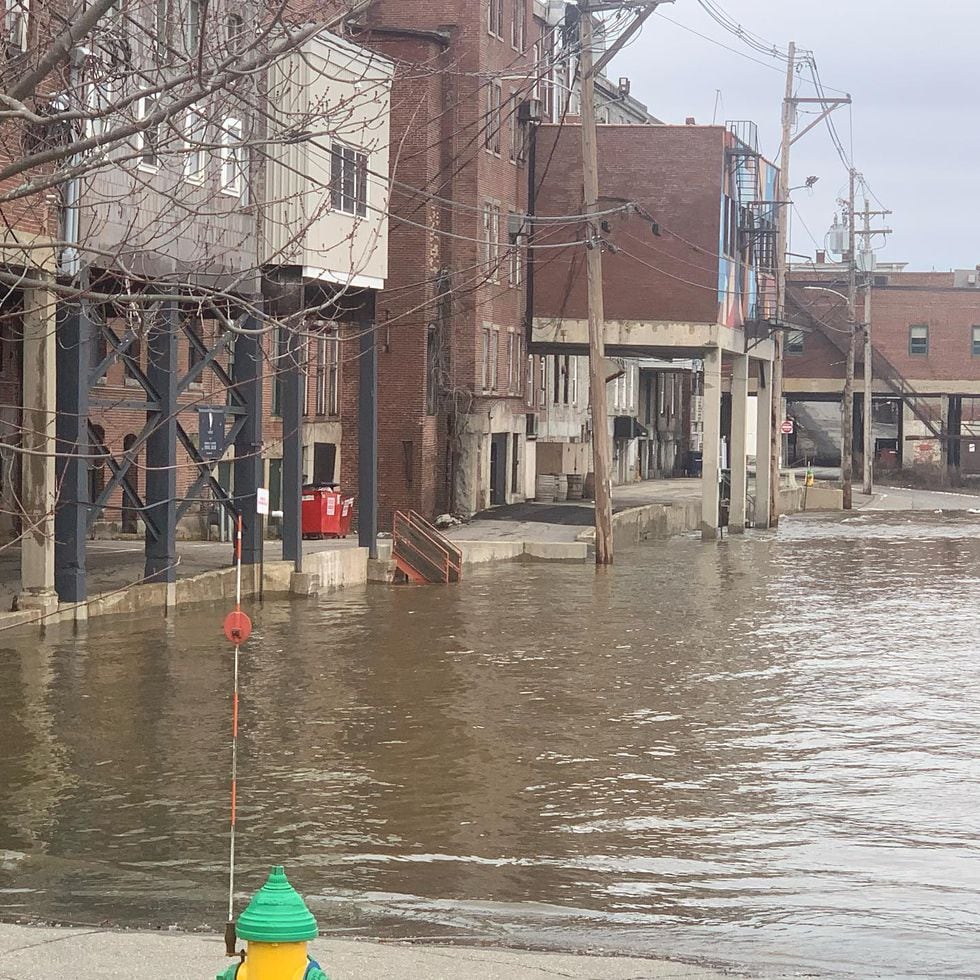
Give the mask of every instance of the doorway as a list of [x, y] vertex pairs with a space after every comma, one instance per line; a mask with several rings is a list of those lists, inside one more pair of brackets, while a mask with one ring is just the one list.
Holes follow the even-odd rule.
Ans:
[[491, 437], [490, 454], [490, 502], [491, 506], [503, 504], [506, 500], [506, 480], [507, 474], [506, 465], [508, 437], [508, 433], [492, 433]]
[[337, 446], [332, 443], [314, 442], [313, 447], [313, 465], [312, 484], [317, 487], [335, 483], [336, 450]]

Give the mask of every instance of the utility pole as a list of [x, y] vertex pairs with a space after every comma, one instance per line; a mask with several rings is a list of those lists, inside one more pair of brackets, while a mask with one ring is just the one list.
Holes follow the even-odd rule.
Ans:
[[855, 194], [856, 172], [852, 166], [849, 173], [848, 222], [849, 248], [848, 255], [848, 326], [845, 383], [842, 400], [841, 430], [842, 438], [841, 470], [842, 482], [842, 504], [844, 510], [852, 510], [853, 452], [853, 437], [854, 427], [853, 394], [855, 367], [857, 275], [855, 212]]
[[870, 496], [873, 492], [873, 464], [874, 456], [872, 411], [873, 405], [873, 351], [871, 327], [872, 313], [872, 293], [874, 278], [874, 253], [872, 247], [873, 235], [890, 235], [890, 228], [872, 229], [871, 222], [873, 217], [885, 217], [892, 213], [886, 210], [872, 211], [869, 200], [865, 197], [862, 215], [863, 225], [861, 232], [864, 281], [864, 321], [863, 325], [864, 351], [864, 389], [863, 422], [864, 459], [863, 472], [863, 493]]
[[[777, 276], [776, 329], [774, 337], [774, 360], [772, 374], [771, 434], [768, 526], [777, 527], [779, 518], [780, 458], [782, 443], [781, 424], [782, 420], [783, 362], [785, 339], [783, 329], [785, 325], [788, 237], [790, 198], [790, 152], [793, 145], [811, 131], [838, 108], [851, 103], [850, 95], [839, 98], [813, 97], [797, 97], [793, 94], [798, 53], [794, 41], [788, 45], [786, 84], [782, 110], [782, 135], [778, 203], [779, 217], [777, 232]], [[800, 104], [811, 104], [819, 106], [821, 110], [807, 125], [793, 136], [792, 129], [796, 121], [796, 110]], [[804, 53], [804, 60], [813, 56]]]
[[[768, 526], [777, 527], [779, 519], [780, 462], [782, 443], [782, 407], [784, 336], [781, 326], [785, 322], [790, 182], [790, 154], [792, 143], [792, 128], [795, 118], [794, 88], [796, 59], [796, 44], [791, 40], [788, 49], [786, 87], [782, 110], [782, 133], [777, 215], [778, 220], [776, 257], [777, 267], [776, 277], [777, 281], [776, 323], [778, 328], [775, 332], [771, 390], [771, 427]], [[757, 397], [762, 397], [761, 389]]]
[[[597, 565], [608, 565], [613, 563], [612, 506], [611, 497], [611, 458], [604, 362], [604, 314], [600, 230], [596, 221], [589, 217], [587, 236], [587, 269], [590, 395], [592, 423], [593, 465], [595, 477], [595, 554]], [[593, 31], [589, 0], [580, 0], [580, 39], [581, 121], [584, 197], [584, 213], [589, 216], [598, 211], [599, 197], [595, 91], [593, 67]]]

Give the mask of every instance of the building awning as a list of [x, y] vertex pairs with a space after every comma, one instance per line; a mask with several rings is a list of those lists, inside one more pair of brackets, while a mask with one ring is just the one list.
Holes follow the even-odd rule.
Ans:
[[636, 418], [629, 416], [616, 416], [614, 419], [614, 438], [619, 439], [646, 438], [650, 435], [648, 431]]

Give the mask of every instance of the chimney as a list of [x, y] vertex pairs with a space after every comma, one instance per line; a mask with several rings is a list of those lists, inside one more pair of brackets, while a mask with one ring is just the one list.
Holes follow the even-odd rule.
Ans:
[[690, 116], [686, 118], [685, 125], [692, 126], [696, 125], [696, 120], [694, 116]]
[[823, 250], [816, 250], [816, 265], [822, 265], [826, 264], [826, 252]]

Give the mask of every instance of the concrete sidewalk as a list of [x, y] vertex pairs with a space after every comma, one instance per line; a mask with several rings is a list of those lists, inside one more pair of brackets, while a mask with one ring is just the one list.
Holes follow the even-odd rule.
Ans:
[[[498, 949], [434, 946], [342, 940], [319, 940], [311, 944], [311, 952], [332, 980], [537, 980], [718, 980], [744, 974], [668, 961], [618, 957], [600, 957], [536, 953]], [[221, 937], [168, 933], [119, 932], [68, 928], [42, 928], [0, 924], [0, 979], [5, 980], [47, 980], [52, 977], [79, 977], [88, 980], [199, 980], [209, 980], [228, 966]]]

